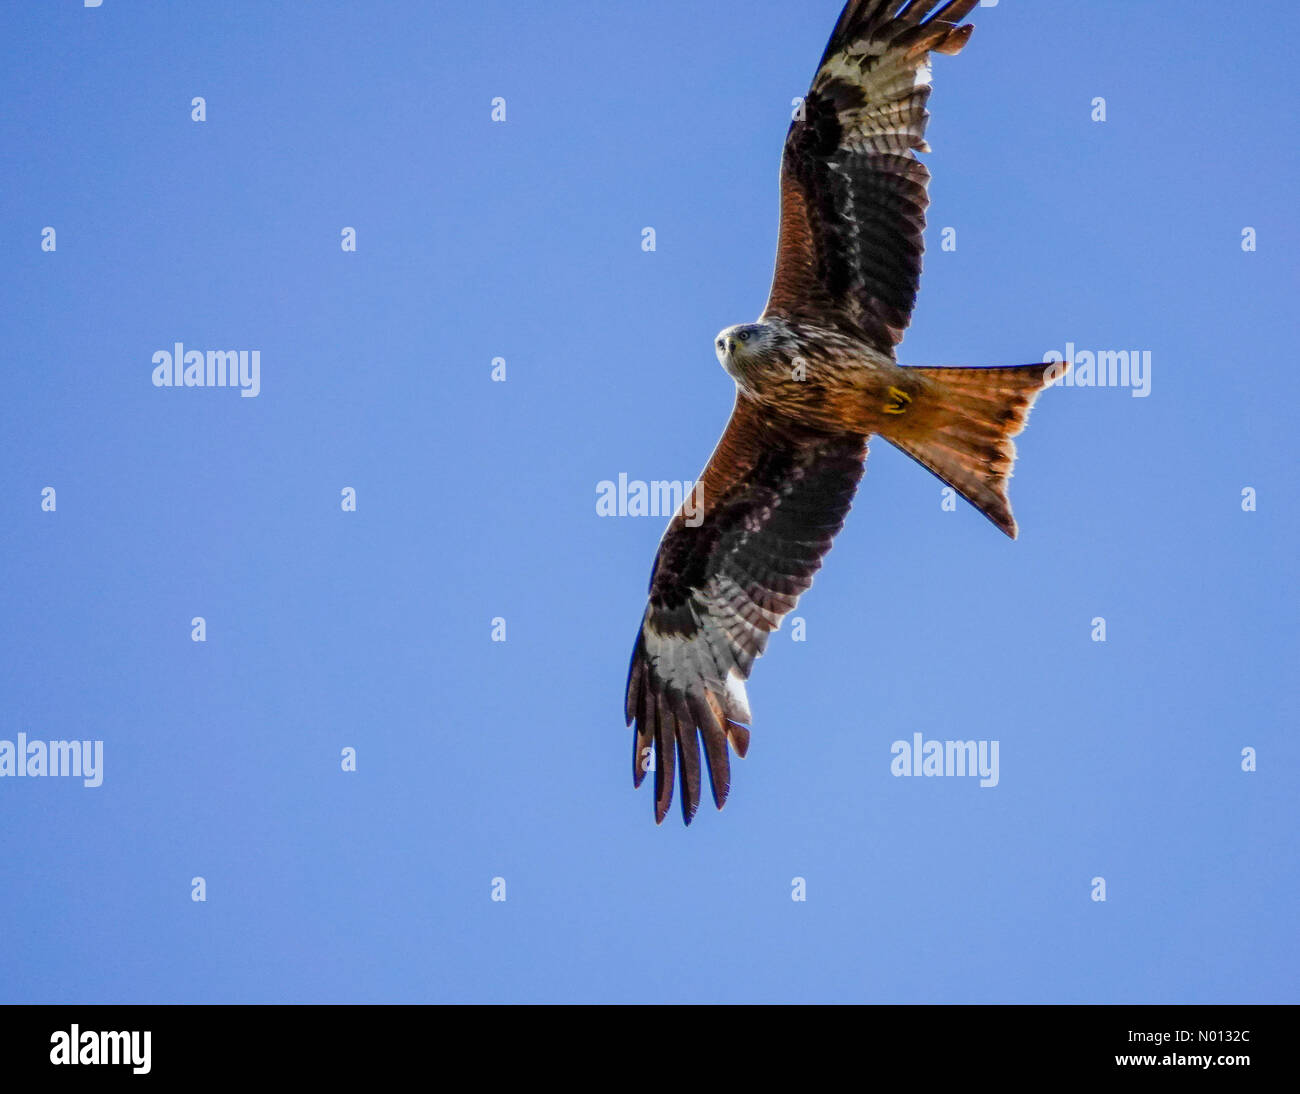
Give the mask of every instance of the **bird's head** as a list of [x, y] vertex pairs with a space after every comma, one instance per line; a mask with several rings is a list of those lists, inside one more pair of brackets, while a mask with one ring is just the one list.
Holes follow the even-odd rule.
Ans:
[[715, 339], [715, 352], [723, 368], [735, 378], [739, 379], [746, 363], [755, 363], [770, 355], [776, 347], [775, 331], [766, 323], [749, 323], [731, 326], [720, 332]]

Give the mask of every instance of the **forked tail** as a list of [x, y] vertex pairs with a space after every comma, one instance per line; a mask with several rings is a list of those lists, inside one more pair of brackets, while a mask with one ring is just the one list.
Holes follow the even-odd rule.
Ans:
[[1014, 439], [1023, 429], [1037, 394], [1063, 371], [1061, 365], [1036, 364], [1023, 366], [984, 368], [911, 368], [927, 381], [912, 407], [881, 435], [960, 493], [1011, 538], [1016, 538], [1017, 529], [1006, 491], [1016, 457]]

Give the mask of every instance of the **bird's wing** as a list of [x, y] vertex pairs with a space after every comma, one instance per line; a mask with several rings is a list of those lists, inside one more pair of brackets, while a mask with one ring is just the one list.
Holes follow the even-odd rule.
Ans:
[[649, 601], [631, 659], [626, 696], [626, 722], [634, 727], [634, 783], [641, 785], [652, 749], [655, 757], [655, 816], [661, 823], [672, 801], [674, 769], [680, 770], [683, 815], [688, 825], [698, 806], [701, 778], [699, 735], [703, 738], [715, 802], [721, 808], [730, 786], [728, 740], [742, 757], [747, 750], [749, 713], [744, 683], [772, 632], [809, 586], [846, 515], [864, 469], [867, 439], [861, 435], [816, 433], [775, 422], [739, 393], [731, 418], [701, 478], [667, 528], [652, 570]]
[[929, 173], [914, 153], [930, 150], [924, 139], [930, 83], [930, 52], [958, 53], [974, 28], [960, 23], [979, 0], [951, 0], [931, 16], [939, 0], [850, 0], [837, 23], [801, 111], [790, 127], [784, 148], [781, 177], [781, 224], [774, 278], [764, 315], [807, 320], [843, 327], [891, 356], [909, 323], [919, 286]]

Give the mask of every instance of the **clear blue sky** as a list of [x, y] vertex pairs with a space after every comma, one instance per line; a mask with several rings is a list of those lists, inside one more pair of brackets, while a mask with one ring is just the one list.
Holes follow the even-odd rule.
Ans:
[[[105, 781], [0, 778], [0, 999], [7, 1001], [1297, 1001], [1296, 380], [1296, 8], [1286, 4], [1003, 3], [975, 11], [976, 33], [962, 56], [935, 58], [929, 251], [906, 364], [1030, 363], [1056, 348], [1150, 351], [1151, 392], [1082, 387], [1045, 392], [1024, 435], [1012, 494], [1022, 538], [1009, 542], [971, 508], [943, 512], [938, 481], [878, 440], [846, 528], [800, 609], [807, 641], [776, 634], [750, 685], [755, 735], [725, 811], [654, 827], [649, 793], [632, 791], [622, 686], [663, 519], [596, 515], [601, 479], [694, 479], [724, 425], [733, 394], [711, 351], [714, 332], [761, 311], [774, 260], [778, 160], [792, 99], [804, 92], [840, 2], [134, 4], [65, 2], [0, 8], [2, 339], [0, 739], [102, 739]], [[153, 387], [151, 355], [180, 341], [189, 348], [260, 350], [261, 393]], [[910, 737], [998, 740], [1001, 783], [892, 777], [890, 746]]]

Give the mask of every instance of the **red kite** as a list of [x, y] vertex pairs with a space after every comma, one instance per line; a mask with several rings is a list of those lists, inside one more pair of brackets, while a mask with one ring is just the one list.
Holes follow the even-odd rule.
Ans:
[[802, 108], [788, 131], [782, 161], [780, 235], [770, 296], [759, 321], [725, 328], [716, 339], [716, 356], [737, 385], [733, 413], [695, 489], [663, 535], [652, 572], [648, 604], [630, 663], [624, 714], [634, 730], [634, 785], [640, 786], [654, 751], [655, 819], [661, 823], [672, 801], [674, 774], [680, 771], [681, 808], [689, 825], [700, 798], [702, 736], [715, 803], [721, 808], [730, 789], [730, 746], [743, 758], [748, 748], [750, 715], [744, 683], [768, 638], [808, 587], [842, 525], [865, 467], [868, 436], [879, 434], [952, 487], [1013, 539], [1017, 530], [1006, 493], [1016, 446], [1036, 394], [1054, 378], [1048, 364], [998, 368], [916, 368], [899, 366], [894, 350], [910, 321], [919, 285], [929, 173], [915, 155], [924, 151], [931, 53], [958, 54], [974, 27], [960, 24], [979, 0], [951, 0], [931, 16], [939, 0], [850, 0], [839, 18]]

